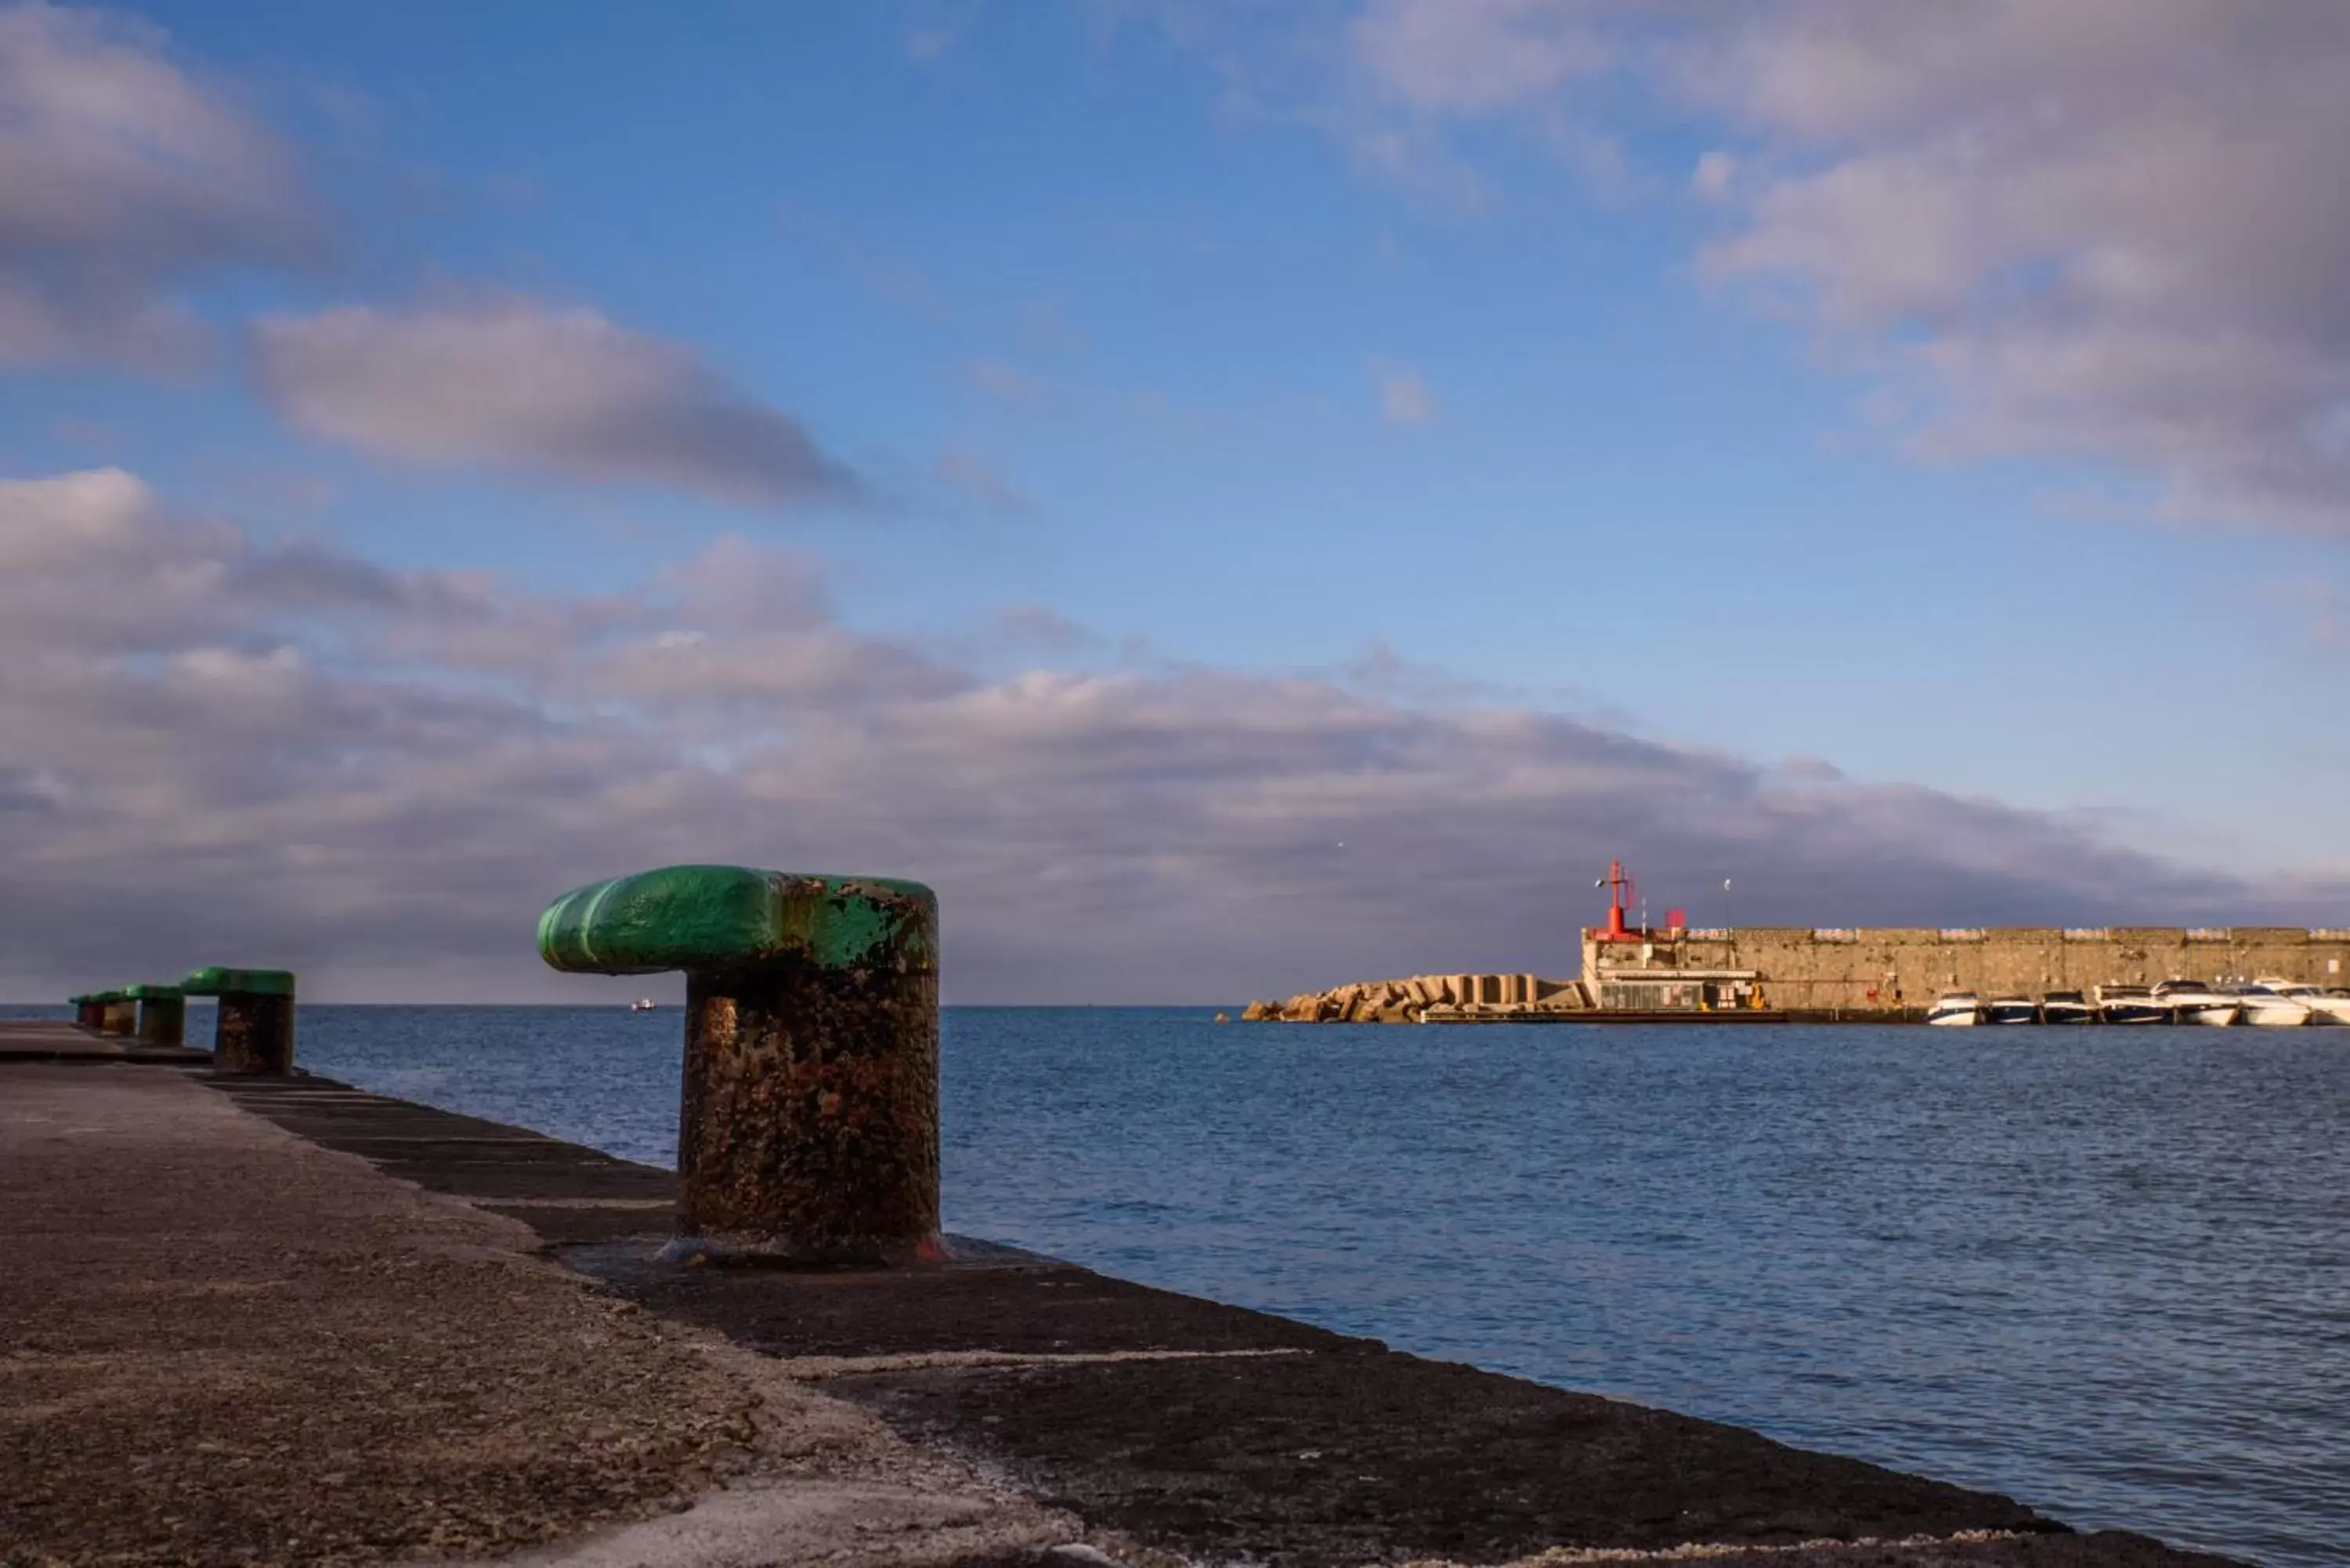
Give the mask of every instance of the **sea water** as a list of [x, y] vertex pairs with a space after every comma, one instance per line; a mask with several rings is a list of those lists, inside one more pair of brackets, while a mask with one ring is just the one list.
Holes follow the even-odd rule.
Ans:
[[[2342, 1563], [2350, 1542], [2350, 1030], [1215, 1025], [1210, 1010], [949, 1009], [942, 1049], [944, 1204], [950, 1230], [1034, 1248], [1123, 1276], [1292, 1315], [1409, 1350], [1759, 1428], [1775, 1438], [2011, 1494], [2080, 1527], [2122, 1526], [2277, 1565]], [[643, 1161], [672, 1159], [681, 1015], [677, 1010], [305, 1007], [297, 1050], [306, 1066], [375, 1090], [528, 1126]]]

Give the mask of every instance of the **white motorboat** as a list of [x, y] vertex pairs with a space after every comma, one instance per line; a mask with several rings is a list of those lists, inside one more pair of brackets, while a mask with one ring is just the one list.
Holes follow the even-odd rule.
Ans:
[[2241, 1006], [2241, 1020], [2244, 1024], [2260, 1027], [2296, 1027], [2309, 1025], [2313, 1011], [2301, 1001], [2281, 993], [2275, 986], [2293, 982], [2272, 982], [2263, 980], [2235, 988]]
[[1982, 1008], [1981, 1023], [1991, 1025], [2034, 1024], [2040, 1022], [2039, 1006], [2029, 997], [2018, 996], [1994, 997]]
[[2350, 997], [2331, 996], [2314, 985], [2279, 979], [2263, 977], [2254, 983], [2267, 986], [2281, 997], [2300, 1003], [2310, 1012], [2309, 1023], [2318, 1025], [2350, 1023]]
[[2153, 1024], [2170, 1023], [2171, 1010], [2167, 1002], [2158, 1000], [2147, 986], [2132, 984], [2114, 984], [2094, 987], [2094, 993], [2100, 1021], [2109, 1024]]
[[2350, 989], [2330, 988], [2323, 992], [2321, 999], [2310, 1002], [2314, 1010], [2321, 1003], [2336, 1023], [2350, 1024]]
[[633, 1012], [650, 1012], [656, 1009], [657, 1003], [650, 997], [640, 997], [629, 1003], [629, 1010]]
[[2181, 1024], [2224, 1026], [2237, 1023], [2242, 1008], [2239, 997], [2215, 990], [2201, 981], [2174, 978], [2159, 982], [2151, 989], [2153, 996], [2171, 1007], [2173, 1022]]
[[1945, 1026], [1972, 1026], [1980, 1021], [1982, 1010], [1978, 995], [1970, 990], [1943, 993], [1929, 1012], [1925, 1021], [1929, 1025]]
[[2046, 993], [2041, 1001], [2042, 1022], [2051, 1025], [2086, 1024], [2095, 1023], [2096, 1009], [2078, 991], [2058, 991]]

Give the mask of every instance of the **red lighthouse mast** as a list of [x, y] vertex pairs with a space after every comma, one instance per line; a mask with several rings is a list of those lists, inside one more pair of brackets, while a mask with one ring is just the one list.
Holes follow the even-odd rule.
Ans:
[[1626, 918], [1636, 886], [1618, 859], [1611, 859], [1607, 875], [1595, 882], [1595, 887], [1611, 888], [1611, 903], [1607, 928], [1598, 935], [1601, 940], [1626, 941], [1641, 940], [1647, 933], [1628, 929]]

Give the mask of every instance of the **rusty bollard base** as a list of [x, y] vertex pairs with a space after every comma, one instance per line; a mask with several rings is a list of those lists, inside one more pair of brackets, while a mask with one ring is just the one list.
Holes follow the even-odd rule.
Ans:
[[679, 1147], [679, 1236], [662, 1254], [679, 1262], [892, 1266], [953, 1261], [939, 1234], [937, 927], [936, 897], [920, 883], [718, 866], [678, 866], [590, 885], [564, 895], [540, 919], [541, 957], [558, 971], [622, 974], [682, 970], [690, 977]]
[[128, 1036], [136, 1033], [137, 1003], [126, 988], [115, 988], [94, 993], [89, 999], [97, 1007], [97, 1029], [102, 1034], [111, 1036]]
[[216, 1073], [240, 1075], [286, 1075], [292, 1071], [295, 1033], [296, 976], [287, 971], [238, 969], [213, 966], [192, 971], [180, 986], [185, 995], [211, 995], [220, 999], [212, 1065]]

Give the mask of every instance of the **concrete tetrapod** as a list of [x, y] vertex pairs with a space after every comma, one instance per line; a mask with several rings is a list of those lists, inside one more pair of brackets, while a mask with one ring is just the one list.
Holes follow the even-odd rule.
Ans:
[[937, 905], [931, 889], [913, 882], [712, 866], [676, 866], [590, 885], [559, 897], [540, 918], [537, 947], [547, 964], [561, 971], [627, 975], [681, 970], [689, 977], [679, 1147], [679, 1234], [666, 1255], [680, 1260], [898, 1263], [944, 1257], [939, 1232]]
[[212, 1063], [215, 1073], [244, 1075], [286, 1075], [292, 1071], [295, 1038], [296, 984], [294, 973], [286, 971], [230, 969], [214, 966], [192, 971], [180, 985], [184, 995], [210, 995], [220, 999]]
[[137, 1006], [136, 1034], [142, 1044], [177, 1046], [183, 1043], [185, 1007], [184, 993], [178, 986], [140, 983], [125, 988], [125, 993]]

